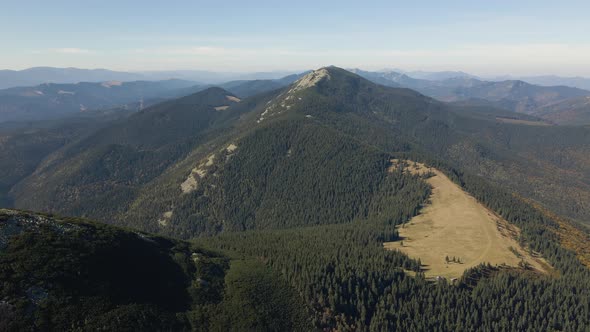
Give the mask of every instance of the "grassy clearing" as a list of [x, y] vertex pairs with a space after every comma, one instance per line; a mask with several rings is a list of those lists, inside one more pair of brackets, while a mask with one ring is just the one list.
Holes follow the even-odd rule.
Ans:
[[521, 266], [525, 264], [531, 268], [543, 272], [548, 272], [551, 268], [541, 257], [522, 248], [516, 240], [519, 230], [489, 210], [468, 194], [441, 172], [418, 163], [410, 162], [406, 169], [415, 174], [432, 174], [427, 180], [433, 189], [428, 206], [408, 223], [399, 228], [401, 241], [383, 243], [387, 250], [399, 250], [414, 258], [421, 260], [426, 277], [459, 278], [466, 269], [485, 263], [496, 265]]
[[549, 126], [550, 124], [546, 122], [540, 121], [535, 121], [519, 119], [506, 118], [502, 117], [496, 117], [496, 120], [503, 123], [516, 124], [528, 125], [537, 126]]

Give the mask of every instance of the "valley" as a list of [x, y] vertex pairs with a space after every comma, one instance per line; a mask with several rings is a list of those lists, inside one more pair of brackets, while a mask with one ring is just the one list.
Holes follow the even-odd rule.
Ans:
[[590, 1], [372, 1], [287, 1], [276, 3], [237, 1], [104, 1], [3, 1], [0, 28], [4, 33], [0, 62], [0, 332], [464, 332], [590, 332], [590, 39]]
[[[478, 330], [546, 330], [556, 326], [574, 330], [588, 324], [584, 299], [589, 298], [586, 237], [571, 234], [584, 229], [562, 215], [573, 215], [582, 221], [589, 211], [586, 206], [588, 128], [539, 125], [545, 120], [480, 103], [444, 103], [406, 88], [385, 87], [338, 67], [323, 67], [277, 89], [275, 82], [236, 82], [243, 95], [213, 86], [177, 99], [170, 99], [138, 111], [94, 113], [78, 118], [33, 124], [4, 124], [0, 146], [6, 153], [0, 157], [5, 169], [2, 200], [12, 209], [2, 212], [0, 256], [32, 267], [6, 264], [0, 274], [17, 275], [27, 282], [19, 289], [15, 280], [0, 285], [0, 297], [9, 299], [8, 313], [26, 317], [25, 324], [58, 329], [69, 323], [87, 329], [97, 326], [161, 326], [165, 330], [265, 330], [272, 325], [287, 330], [363, 331], [378, 330], [455, 330], [464, 325]], [[99, 294], [86, 291], [84, 286], [65, 282], [74, 271], [94, 271], [99, 265], [107, 271], [123, 270], [110, 247], [144, 255], [133, 267], [162, 279], [172, 275], [182, 281], [173, 285], [157, 280], [182, 300], [176, 307], [165, 297], [142, 297], [130, 281], [132, 294], [117, 298], [117, 277], [98, 275], [91, 281], [104, 291]], [[26, 306], [38, 300], [31, 292], [45, 294], [34, 316], [27, 315]], [[153, 259], [167, 266], [160, 275], [142, 263]], [[501, 320], [513, 314], [515, 301], [525, 306], [517, 319]], [[97, 313], [93, 320], [84, 320], [84, 312], [70, 308], [80, 306]], [[63, 217], [59, 214], [96, 219], [102, 223]], [[50, 321], [53, 307], [62, 321]], [[553, 317], [551, 323], [537, 314], [542, 311]], [[46, 261], [43, 275], [32, 273]], [[80, 255], [101, 263], [87, 265]], [[544, 213], [540, 206], [560, 214]], [[13, 208], [48, 212], [39, 214]], [[45, 274], [58, 279], [42, 279]], [[31, 264], [24, 257], [35, 257]]]

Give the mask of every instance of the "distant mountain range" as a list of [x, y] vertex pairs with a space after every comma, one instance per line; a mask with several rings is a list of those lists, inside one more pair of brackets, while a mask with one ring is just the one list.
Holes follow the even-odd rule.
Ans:
[[114, 71], [103, 69], [53, 68], [55, 67], [35, 67], [23, 70], [0, 70], [0, 89], [15, 87], [33, 86], [45, 83], [52, 83], [67, 84], [83, 82], [128, 81], [157, 81], [174, 79], [198, 82], [201, 84], [217, 84], [230, 81], [239, 80], [267, 80], [278, 79], [296, 73], [292, 71], [260, 72], [247, 73], [231, 72], [220, 72], [193, 70], [159, 71], [129, 72]]
[[156, 80], [179, 79], [189, 80], [209, 84], [218, 84], [230, 81], [257, 80], [272, 80], [279, 79], [299, 72], [296, 71], [285, 71], [263, 72], [242, 73], [236, 72], [220, 72], [196, 70], [177, 70], [175, 71], [153, 71], [139, 72], [145, 80]]
[[38, 120], [49, 119], [90, 110], [105, 109], [117, 107], [133, 109], [141, 109], [164, 99], [178, 97], [199, 91], [201, 87], [194, 82], [181, 80], [168, 80], [164, 81], [135, 81], [131, 82], [111, 81], [99, 83], [91, 83], [61, 84], [48, 83], [30, 87], [23, 87], [0, 90], [0, 122], [9, 121]]
[[[453, 102], [471, 103], [475, 105], [481, 105], [483, 101], [489, 106], [526, 114], [538, 116], [558, 124], [570, 124], [585, 125], [590, 124], [590, 115], [587, 107], [571, 108], [581, 103], [576, 101], [590, 96], [590, 91], [566, 86], [543, 86], [531, 84], [520, 80], [492, 81], [481, 80], [468, 75], [446, 78], [442, 75], [436, 80], [419, 79], [411, 77], [406, 74], [391, 71], [371, 72], [355, 69], [350, 71], [379, 84], [394, 87], [406, 87], [442, 101]], [[561, 112], [565, 120], [561, 120]], [[553, 105], [560, 105], [554, 108]]]
[[[171, 70], [131, 72], [115, 71], [104, 69], [57, 68], [51, 67], [34, 67], [29, 69], [19, 70], [0, 70], [0, 89], [22, 86], [32, 86], [44, 83], [66, 83], [115, 81], [130, 81], [145, 80], [154, 81], [174, 79], [188, 80], [206, 84], [218, 84], [230, 81], [245, 80], [274, 80], [304, 71], [283, 71], [243, 73], [237, 72], [220, 72], [201, 70]], [[590, 78], [580, 77], [565, 77], [553, 75], [535, 76], [479, 76], [460, 71], [408, 71], [400, 69], [385, 69], [374, 72], [381, 73], [388, 73], [395, 72], [416, 79], [434, 81], [442, 81], [450, 79], [475, 79], [485, 81], [521, 80], [531, 84], [546, 86], [567, 86], [590, 90]]]
[[543, 118], [558, 124], [567, 125], [586, 125], [590, 124], [590, 96], [585, 96], [583, 97], [573, 98], [544, 106], [535, 111], [535, 115]]
[[493, 81], [516, 80], [521, 80], [532, 84], [544, 86], [565, 86], [574, 87], [587, 90], [590, 90], [590, 78], [580, 77], [564, 77], [552, 75], [547, 75], [543, 76], [509, 76], [491, 77], [486, 79]]
[[479, 77], [460, 71], [437, 71], [439, 72], [431, 71], [405, 71], [401, 69], [394, 69], [392, 70], [383, 70], [383, 72], [390, 72], [392, 71], [404, 74], [413, 78], [419, 79], [439, 81], [440, 80], [444, 80], [458, 78], [472, 78], [479, 79]]
[[283, 88], [298, 79], [302, 74], [294, 74], [277, 79], [237, 80], [214, 85], [210, 84], [205, 85], [192, 81], [174, 79], [159, 81], [133, 81], [129, 82], [109, 81], [96, 83], [92, 82], [65, 84], [46, 83], [30, 87], [19, 87], [0, 90], [0, 122], [41, 120], [61, 117], [90, 110], [121, 108], [133, 110], [139, 110], [164, 100], [188, 95], [215, 86], [221, 87], [241, 98], [252, 96], [261, 93]]
[[[275, 78], [281, 72], [244, 74], [218, 73], [203, 71], [186, 71], [135, 73], [114, 72], [103, 70], [60, 69], [40, 67], [18, 72], [10, 72], [13, 76], [18, 74], [29, 79], [75, 81], [79, 79], [98, 80], [109, 78], [135, 79], [139, 77], [150, 79], [177, 77], [193, 78], [198, 80], [169, 79], [162, 81], [104, 81], [93, 83], [69, 83], [65, 84], [47, 83], [33, 86], [0, 90], [0, 121], [38, 120], [90, 109], [102, 109], [116, 107], [141, 108], [162, 100], [191, 94], [213, 86], [221, 87], [242, 98], [282, 88], [290, 84], [308, 72]], [[590, 125], [590, 115], [587, 107], [579, 107], [578, 99], [590, 96], [590, 91], [562, 85], [553, 86], [537, 85], [520, 80], [487, 81], [463, 72], [430, 72], [366, 71], [358, 69], [349, 70], [376, 83], [391, 87], [406, 87], [442, 101], [469, 103], [480, 105], [484, 100], [489, 106], [542, 117], [556, 124]], [[549, 76], [533, 78], [545, 84], [555, 81], [583, 83], [583, 79], [563, 79]], [[207, 84], [197, 82], [213, 82]]]
[[134, 81], [144, 79], [143, 75], [135, 73], [114, 71], [103, 69], [89, 69], [67, 68], [39, 67], [16, 71], [12, 70], [0, 70], [0, 89], [15, 87], [33, 86], [45, 83], [63, 83], [61, 84], [84, 82], [99, 82], [116, 80], [117, 81]]
[[[220, 87], [212, 87], [120, 116], [116, 111], [103, 117], [36, 123], [0, 124], [0, 206], [52, 213], [46, 214], [0, 209], [0, 315], [0, 330], [15, 331], [27, 330], [298, 331], [328, 331], [583, 330], [588, 324], [587, 300], [590, 296], [590, 273], [586, 267], [588, 238], [582, 228], [545, 211], [540, 205], [581, 222], [590, 220], [590, 128], [552, 125], [534, 116], [495, 107], [495, 99], [549, 93], [536, 86], [509, 82], [498, 85], [469, 78], [449, 78], [436, 84], [397, 73], [361, 73], [392, 85], [409, 84], [448, 91], [459, 99], [449, 104], [404, 87], [388, 87], [337, 67], [323, 67], [296, 79], [233, 82], [227, 86], [253, 95], [245, 99]], [[420, 256], [408, 256], [399, 250], [384, 250], [383, 243], [394, 241], [412, 248], [412, 237], [402, 237], [400, 228], [431, 222], [412, 219], [431, 207], [429, 200], [441, 188], [428, 183], [433, 171], [449, 178], [452, 186], [487, 208], [480, 213], [497, 219], [490, 226], [508, 239], [545, 261], [550, 274], [541, 274], [523, 262], [513, 267], [464, 261], [465, 274], [457, 280], [427, 279], [424, 274], [430, 268]], [[463, 214], [467, 225], [435, 230], [462, 244], [473, 214]], [[78, 219], [58, 217], [54, 213], [95, 218], [113, 226]], [[415, 173], [417, 161], [432, 168], [426, 174]], [[507, 256], [516, 261], [523, 257], [506, 244]], [[459, 98], [466, 88], [471, 94], [492, 100]], [[577, 89], [564, 91], [553, 89], [549, 95], [573, 95]], [[446, 249], [435, 252], [442, 263]], [[514, 302], [522, 309], [515, 316]], [[482, 241], [491, 234], [483, 230]]]
[[[103, 220], [118, 219], [128, 225], [156, 232], [175, 232], [185, 237], [215, 233], [221, 230], [239, 230], [276, 225], [278, 197], [287, 197], [281, 188], [291, 187], [281, 182], [279, 175], [324, 163], [324, 156], [351, 150], [344, 155], [365, 155], [378, 165], [381, 161], [370, 146], [376, 144], [386, 149], [409, 149], [413, 146], [468, 168], [522, 192], [535, 191], [539, 198], [581, 218], [590, 215], [586, 202], [575, 200], [567, 204], [556, 194], [545, 196], [549, 188], [568, 184], [567, 190], [579, 190], [579, 197], [590, 197], [590, 190], [565, 171], [568, 166], [562, 163], [560, 142], [567, 142], [571, 150], [567, 158], [579, 160], [578, 165], [583, 165], [583, 151], [590, 144], [583, 128], [553, 126], [533, 116], [495, 108], [492, 102], [475, 103], [471, 100], [447, 104], [408, 89], [385, 87], [341, 69], [330, 67], [310, 73], [284, 88], [260, 93], [245, 99], [219, 87], [212, 87], [192, 95], [158, 104], [117, 121], [45, 159], [35, 172], [12, 188], [9, 195], [17, 207], [87, 216]], [[239, 210], [251, 217], [239, 216], [208, 199], [225, 195], [224, 201], [238, 202], [242, 189], [233, 186], [247, 171], [254, 184], [249, 190], [259, 194], [254, 202], [245, 201]], [[308, 219], [306, 210], [300, 208], [308, 198], [322, 193], [307, 192], [307, 185], [302, 182], [301, 197], [285, 209], [291, 209], [294, 223], [315, 223], [321, 220]], [[347, 172], [331, 162], [332, 170], [313, 168], [319, 177], [324, 172]], [[189, 196], [201, 202], [200, 214], [194, 216]], [[335, 205], [344, 221], [354, 216], [346, 213], [346, 205]], [[258, 173], [262, 171], [276, 174], [268, 179]], [[230, 159], [242, 166], [235, 168], [228, 163]], [[350, 134], [363, 144], [347, 139]], [[312, 147], [322, 147], [323, 151], [315, 153]], [[527, 177], [538, 179], [533, 183], [528, 182]], [[275, 193], [263, 193], [269, 187]], [[345, 188], [332, 188], [340, 193]], [[319, 195], [316, 200], [329, 199]], [[332, 211], [326, 216], [338, 216]], [[572, 204], [585, 207], [575, 209]], [[309, 201], [309, 210], [315, 206]], [[486, 90], [485, 95], [495, 95]]]

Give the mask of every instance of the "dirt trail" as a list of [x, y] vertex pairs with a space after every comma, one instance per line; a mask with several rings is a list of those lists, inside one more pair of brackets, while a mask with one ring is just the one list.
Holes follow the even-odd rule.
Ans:
[[[412, 257], [421, 259], [427, 277], [437, 277], [456, 278], [461, 276], [465, 270], [485, 262], [495, 265], [504, 264], [517, 267], [522, 260], [543, 273], [549, 267], [542, 258], [536, 257], [522, 248], [515, 239], [519, 232], [517, 228], [493, 213], [464, 191], [441, 172], [435, 169], [429, 169], [422, 164], [410, 162], [410, 166], [406, 169], [413, 173], [424, 173], [430, 171], [435, 175], [426, 180], [433, 188], [429, 204], [405, 226], [398, 229], [403, 241], [384, 243], [384, 248], [392, 250], [400, 250]], [[453, 256], [457, 262], [452, 262]]]

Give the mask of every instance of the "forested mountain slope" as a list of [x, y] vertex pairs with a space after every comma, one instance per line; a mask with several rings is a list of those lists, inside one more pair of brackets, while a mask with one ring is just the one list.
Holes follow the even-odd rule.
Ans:
[[20, 181], [34, 172], [44, 158], [70, 143], [75, 142], [112, 122], [130, 115], [132, 111], [120, 109], [95, 111], [82, 114], [64, 119], [52, 121], [21, 122], [0, 124], [0, 206], [12, 206], [11, 198], [8, 194], [12, 187]]
[[176, 161], [187, 153], [196, 145], [203, 142], [212, 127], [222, 127], [228, 117], [237, 116], [235, 112], [231, 113], [223, 111], [226, 107], [237, 102], [236, 98], [228, 92], [218, 88], [213, 88], [170, 102], [165, 102], [114, 123], [80, 140], [57, 152], [45, 160], [30, 177], [12, 189], [16, 206], [28, 206], [36, 210], [58, 210], [71, 215], [87, 215], [107, 220], [116, 212], [124, 210], [137, 189], [157, 176]]
[[250, 260], [231, 260], [223, 255], [205, 250], [189, 243], [118, 228], [85, 220], [44, 215], [20, 211], [0, 209], [0, 297], [0, 331], [51, 330], [65, 331], [96, 330], [204, 331], [233, 329], [238, 330], [309, 330], [306, 311], [294, 291], [261, 263]]
[[541, 253], [557, 270], [557, 275], [543, 276], [524, 268], [515, 269], [485, 265], [469, 270], [454, 285], [443, 278], [434, 283], [427, 281], [421, 273], [421, 262], [409, 258], [398, 251], [385, 251], [382, 242], [403, 240], [396, 231], [415, 213], [412, 208], [423, 202], [415, 191], [404, 192], [393, 187], [385, 197], [383, 214], [377, 213], [351, 223], [290, 229], [224, 233], [214, 237], [197, 239], [198, 243], [206, 246], [261, 259], [281, 274], [297, 290], [314, 313], [314, 322], [319, 329], [353, 331], [395, 330], [414, 331], [446, 330], [517, 331], [561, 330], [583, 331], [588, 323], [588, 284], [590, 277], [589, 269], [582, 265], [573, 252], [563, 249], [557, 234], [550, 230], [559, 227], [556, 222], [524, 201], [478, 177], [438, 164], [439, 168], [478, 200], [520, 229], [519, 242], [533, 252]]
[[586, 96], [584, 97], [574, 98], [548, 105], [535, 110], [534, 114], [549, 120], [558, 124], [567, 125], [590, 125], [590, 96]]
[[[385, 180], [385, 171], [389, 165], [389, 155], [371, 144], [360, 140], [369, 130], [355, 138], [350, 130], [352, 120], [359, 131], [371, 126], [364, 117], [365, 111], [355, 109], [368, 95], [357, 102], [345, 103], [338, 91], [331, 92], [325, 97], [314, 93], [313, 74], [310, 74], [248, 114], [240, 125], [241, 129], [213, 149], [200, 151], [170, 170], [147, 187], [121, 219], [150, 230], [185, 236], [251, 229], [281, 228], [320, 224], [347, 222], [367, 215], [377, 200]], [[405, 89], [394, 96], [382, 96], [396, 102], [387, 105], [401, 109], [415, 94]], [[405, 176], [392, 179], [390, 185], [396, 187], [406, 183], [408, 187], [426, 191], [423, 185]], [[394, 135], [386, 134], [387, 143], [404, 149], [402, 141], [396, 140]], [[350, 87], [330, 82], [328, 88], [348, 90]], [[367, 88], [378, 87], [367, 81], [363, 81]], [[340, 110], [340, 106], [354, 108]], [[326, 105], [327, 101], [339, 104]]]
[[[469, 112], [468, 106], [447, 105], [411, 90], [381, 86], [339, 68], [329, 67], [311, 72], [284, 89], [241, 100], [223, 89], [214, 88], [146, 109], [68, 145], [46, 158], [33, 174], [14, 187], [11, 193], [19, 207], [94, 217], [103, 221], [196, 241], [197, 247], [223, 251], [219, 264], [228, 256], [239, 261], [223, 271], [223, 294], [204, 304], [176, 309], [174, 323], [195, 328], [194, 321], [201, 322], [200, 329], [250, 329], [280, 326], [280, 330], [296, 329], [310, 312], [314, 328], [328, 330], [405, 330], [409, 331], [440, 330], [584, 330], [589, 323], [590, 274], [562, 235], [576, 228], [569, 220], [561, 221], [531, 205], [530, 198], [577, 216], [584, 216], [588, 166], [584, 161], [589, 144], [588, 129], [514, 124], [499, 122], [494, 109]], [[478, 266], [470, 270], [453, 285], [443, 279], [435, 283], [424, 278], [422, 262], [397, 251], [385, 251], [382, 243], [401, 240], [398, 229], [422, 211], [432, 192], [423, 175], [413, 174], [390, 162], [394, 158], [421, 162], [436, 168], [485, 207], [519, 229], [518, 246], [528, 254], [541, 256], [552, 266], [551, 273], [541, 274], [526, 267]]]
[[[87, 216], [102, 220], [112, 220], [151, 231], [186, 237], [223, 231], [294, 226], [348, 221], [365, 214], [392, 153], [412, 152], [427, 155], [474, 174], [482, 175], [523, 195], [539, 201], [565, 215], [584, 221], [590, 216], [589, 161], [585, 159], [590, 143], [588, 128], [547, 127], [513, 124], [498, 121], [493, 109], [470, 112], [469, 107], [444, 104], [407, 89], [396, 89], [377, 85], [342, 69], [330, 67], [310, 73], [284, 90], [260, 95], [241, 101], [220, 89], [210, 89], [191, 96], [157, 105], [75, 144], [49, 158], [35, 173], [13, 189], [12, 193], [17, 207]], [[497, 115], [506, 116], [506, 111], [499, 111]]]

